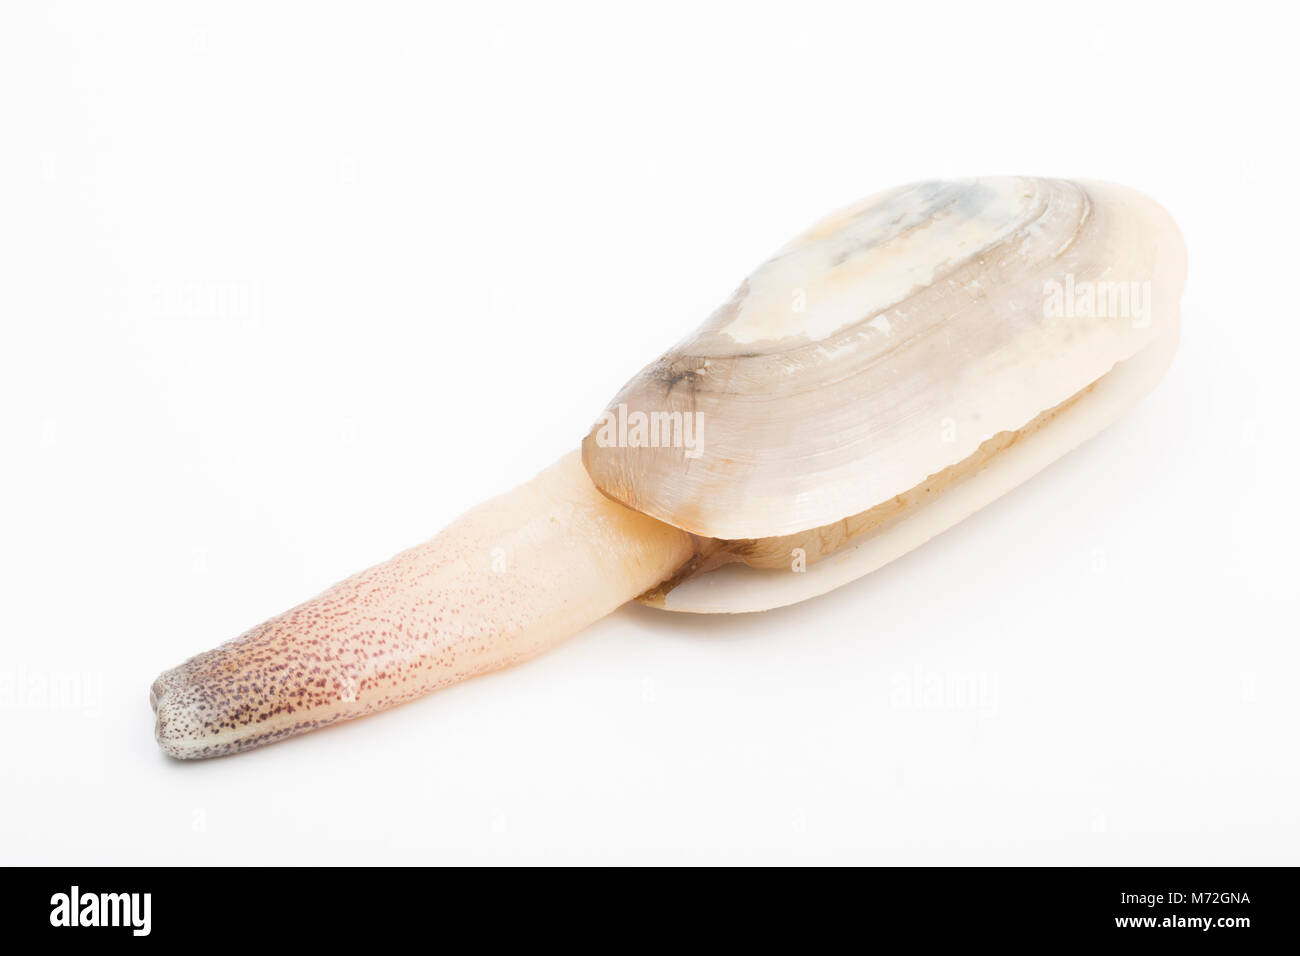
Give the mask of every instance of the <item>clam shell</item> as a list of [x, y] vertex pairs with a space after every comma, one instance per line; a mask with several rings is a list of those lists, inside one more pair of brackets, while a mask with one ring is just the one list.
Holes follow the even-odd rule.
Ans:
[[[936, 475], [967, 476], [960, 466], [1067, 402], [1154, 343], [1163, 356], [1177, 339], [1178, 305], [1185, 274], [1185, 251], [1177, 228], [1164, 210], [1140, 193], [1111, 184], [1028, 178], [985, 178], [909, 185], [876, 195], [823, 219], [762, 264], [704, 324], [627, 384], [583, 442], [583, 460], [597, 488], [617, 501], [703, 538], [749, 542], [826, 528], [910, 493]], [[1038, 431], [1082, 435], [1128, 397], [1071, 429], [1050, 420]], [[664, 427], [650, 436], [622, 427], [638, 414]], [[1153, 362], [1121, 380], [1148, 382]], [[1057, 457], [1066, 450], [1051, 440], [1040, 443]]]
[[1176, 323], [1149, 347], [1119, 365], [1052, 418], [1049, 426], [1032, 432], [999, 453], [989, 464], [898, 520], [854, 539], [798, 573], [791, 573], [789, 561], [782, 570], [753, 568], [745, 564], [730, 564], [708, 573], [687, 576], [670, 589], [658, 589], [643, 597], [641, 602], [667, 610], [695, 613], [732, 613], [761, 611], [794, 604], [828, 592], [876, 570], [930, 540], [1025, 481], [1121, 417], [1156, 386], [1171, 363], [1179, 337]]

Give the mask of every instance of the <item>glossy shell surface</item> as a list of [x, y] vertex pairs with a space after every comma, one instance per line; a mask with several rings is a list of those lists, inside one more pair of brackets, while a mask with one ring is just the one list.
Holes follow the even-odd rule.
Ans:
[[987, 439], [1017, 429], [1072, 396], [1151, 343], [1176, 315], [1185, 259], [1176, 227], [1160, 207], [1135, 191], [1113, 185], [1010, 177], [913, 184], [876, 195], [820, 221], [759, 267], [704, 324], [628, 383], [583, 442], [584, 462], [598, 489], [629, 507], [700, 536], [730, 540], [789, 535], [864, 512], [972, 455]]

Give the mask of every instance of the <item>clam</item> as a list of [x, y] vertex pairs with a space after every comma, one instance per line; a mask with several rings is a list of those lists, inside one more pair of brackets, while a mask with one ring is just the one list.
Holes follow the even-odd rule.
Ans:
[[1176, 348], [1186, 254], [1176, 225], [1152, 199], [1114, 184], [1012, 177], [917, 183], [877, 194], [822, 219], [762, 264], [706, 322], [629, 382], [592, 427], [580, 447], [517, 489], [472, 509], [436, 537], [161, 675], [150, 688], [158, 742], [172, 757], [201, 758], [238, 752], [402, 703], [457, 681], [529, 659], [633, 598], [667, 610], [699, 613], [760, 611], [822, 595], [908, 552], [1016, 486], [1121, 416], [1159, 382]]

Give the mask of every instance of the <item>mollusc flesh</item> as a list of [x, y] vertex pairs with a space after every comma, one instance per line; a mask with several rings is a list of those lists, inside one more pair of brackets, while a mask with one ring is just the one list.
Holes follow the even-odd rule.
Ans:
[[1009, 177], [918, 183], [877, 194], [820, 221], [763, 263], [707, 321], [626, 385], [575, 451], [517, 489], [475, 508], [432, 539], [161, 675], [150, 688], [158, 742], [174, 758], [201, 758], [238, 752], [389, 707], [540, 653], [631, 599], [687, 613], [756, 611], [802, 601], [847, 583], [915, 548], [1019, 484], [1117, 419], [1157, 384], [1176, 350], [1186, 254], [1177, 228], [1164, 210], [1140, 193], [1114, 184]]

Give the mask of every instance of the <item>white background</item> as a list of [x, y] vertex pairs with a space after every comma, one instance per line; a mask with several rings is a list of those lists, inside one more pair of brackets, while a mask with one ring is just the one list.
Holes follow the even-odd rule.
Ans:
[[[1300, 863], [1296, 576], [1297, 70], [1282, 5], [800, 4], [490, 7], [455, 13], [434, 6], [5, 4], [0, 30], [0, 861], [25, 863], [752, 862], [1196, 864]], [[628, 606], [545, 657], [393, 711], [227, 760], [179, 764], [157, 750], [145, 691], [156, 673], [427, 537], [470, 505], [520, 482], [574, 446], [621, 383], [705, 317], [767, 254], [826, 211], [881, 188], [922, 178], [1004, 173], [1110, 178], [1149, 192], [1180, 221], [1191, 255], [1182, 347], [1167, 380], [1124, 421], [965, 524], [867, 579], [800, 607], [731, 619], [689, 618]]]

